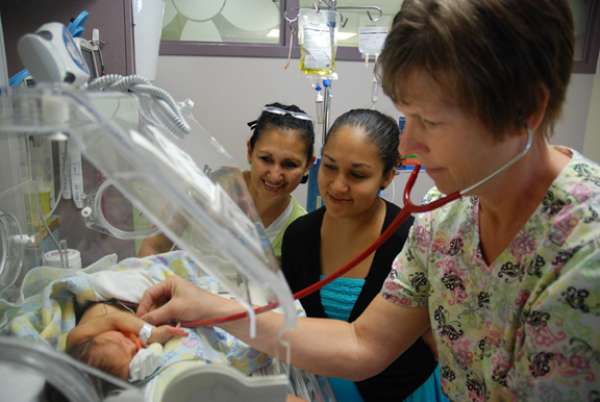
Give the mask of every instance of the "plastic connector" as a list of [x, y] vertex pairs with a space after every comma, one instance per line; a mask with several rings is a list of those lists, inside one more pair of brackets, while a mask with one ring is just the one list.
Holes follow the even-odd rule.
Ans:
[[92, 214], [92, 208], [88, 206], [86, 206], [80, 212], [83, 218], [89, 218]]

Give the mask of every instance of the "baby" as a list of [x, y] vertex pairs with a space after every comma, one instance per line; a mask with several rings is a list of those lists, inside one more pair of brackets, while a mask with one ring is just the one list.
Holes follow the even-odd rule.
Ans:
[[[67, 339], [67, 352], [73, 357], [85, 363], [125, 380], [138, 380], [152, 373], [130, 373], [130, 364], [134, 358], [147, 356], [158, 349], [160, 350], [160, 346], [175, 336], [187, 336], [186, 332], [181, 328], [168, 325], [153, 327], [143, 321], [132, 312], [125, 311], [109, 303], [95, 303], [85, 311], [78, 323], [69, 333]], [[143, 349], [150, 345], [150, 349]]]

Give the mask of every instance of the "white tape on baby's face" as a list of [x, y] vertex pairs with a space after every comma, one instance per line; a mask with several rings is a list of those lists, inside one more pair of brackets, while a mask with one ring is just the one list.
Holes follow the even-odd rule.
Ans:
[[158, 343], [152, 343], [149, 347], [140, 349], [132, 359], [129, 365], [129, 381], [140, 381], [145, 379], [154, 373], [159, 368], [163, 351], [162, 345]]

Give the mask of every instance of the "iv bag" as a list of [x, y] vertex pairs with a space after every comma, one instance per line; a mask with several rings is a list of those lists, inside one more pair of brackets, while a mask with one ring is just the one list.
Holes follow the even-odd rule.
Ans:
[[300, 10], [299, 21], [298, 39], [301, 50], [300, 68], [306, 75], [317, 75], [326, 76], [332, 74], [335, 70], [336, 37], [337, 27], [336, 19], [337, 15], [335, 11], [322, 9], [317, 11], [313, 9], [307, 9], [305, 10]]
[[[367, 68], [372, 55], [376, 61], [384, 46], [388, 31], [388, 28], [384, 26], [374, 26], [363, 26], [359, 28], [358, 47], [361, 54], [364, 58]], [[379, 84], [377, 76], [373, 70], [371, 90], [371, 96], [370, 107], [372, 107], [378, 102], [378, 94]]]
[[383, 48], [386, 36], [388, 32], [388, 28], [383, 26], [364, 26], [366, 27], [359, 27], [358, 47], [361, 54], [366, 57], [370, 55], [376, 56], [380, 54]]

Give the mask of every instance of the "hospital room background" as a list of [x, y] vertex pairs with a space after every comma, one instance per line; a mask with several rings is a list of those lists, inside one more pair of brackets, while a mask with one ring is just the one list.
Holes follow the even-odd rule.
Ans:
[[[157, 83], [170, 91], [178, 99], [189, 97], [196, 103], [196, 109], [203, 124], [214, 135], [240, 160], [245, 160], [245, 142], [249, 134], [245, 123], [252, 120], [258, 115], [261, 105], [274, 101], [296, 104], [314, 116], [314, 94], [306, 77], [299, 71], [297, 58], [285, 71], [286, 58], [183, 56], [160, 55], [157, 70]], [[597, 69], [595, 73], [573, 74], [563, 115], [557, 127], [553, 142], [574, 148], [595, 161], [600, 161], [600, 77]], [[337, 61], [336, 69], [340, 79], [333, 84], [333, 98], [331, 106], [331, 122], [340, 114], [350, 109], [371, 106], [372, 63], [368, 68], [362, 61]], [[404, 173], [399, 175], [392, 186], [383, 195], [400, 205], [402, 201], [401, 189], [408, 176]], [[379, 89], [379, 96], [375, 108], [397, 118], [399, 114], [390, 100]], [[399, 6], [399, 1], [362, 1], [338, 2], [352, 4], [381, 4], [388, 15], [393, 14]], [[415, 201], [433, 184], [422, 178], [415, 191]], [[306, 186], [299, 186], [295, 193], [298, 200], [306, 201]], [[248, 13], [247, 19], [260, 17]], [[320, 137], [320, 128], [317, 128], [317, 142]], [[189, 148], [193, 155], [193, 147], [191, 143]]]
[[[168, 0], [162, 24], [163, 40], [166, 27], [185, 12], [191, 13], [180, 35], [182, 41], [209, 41], [213, 46], [194, 50], [194, 42], [181, 50], [172, 40], [169, 46], [162, 45], [156, 65], [152, 70], [155, 75], [155, 84], [167, 90], [176, 100], [191, 99], [194, 104], [193, 114], [207, 131], [218, 139], [234, 158], [243, 164], [246, 159], [246, 143], [250, 133], [246, 123], [255, 119], [265, 104], [276, 101], [286, 104], [295, 104], [315, 117], [315, 93], [308, 78], [300, 71], [297, 50], [287, 69], [287, 44], [263, 58], [251, 54], [265, 54], [264, 49], [254, 49], [250, 46], [237, 50], [221, 49], [230, 35], [257, 35], [270, 36], [266, 42], [275, 46], [273, 28], [277, 32], [280, 24], [277, 20], [278, 1], [248, 1], [220, 0], [196, 2], [180, 2], [189, 8], [177, 9], [177, 2]], [[584, 68], [575, 68], [568, 91], [566, 105], [552, 141], [574, 148], [595, 161], [600, 161], [600, 78], [596, 64], [598, 43], [597, 38], [589, 44], [589, 60]], [[398, 118], [399, 114], [390, 101], [379, 88], [376, 105], [372, 105], [373, 62], [366, 66], [355, 49], [344, 49], [343, 43], [339, 47], [336, 68], [338, 80], [333, 82], [329, 123], [340, 114], [352, 108], [371, 107]], [[62, 10], [49, 2], [35, 2], [35, 7], [28, 7], [28, 1], [20, 2], [18, 7], [10, 5], [9, 0], [3, 7], [10, 9], [18, 17], [3, 22], [12, 30], [8, 33], [11, 41], [55, 15], [59, 18], [82, 6], [77, 1], [61, 1]], [[107, 44], [105, 53], [115, 52], [114, 47], [125, 47], [125, 52], [131, 52], [133, 44], [121, 22], [127, 15], [122, 9], [132, 5], [132, 0], [110, 3], [115, 10], [104, 13], [98, 25]], [[589, 1], [572, 1], [575, 17], [580, 19], [576, 30], [580, 42], [598, 30], [598, 21], [593, 24], [584, 18]], [[384, 13], [384, 24], [399, 8], [400, 2], [388, 0], [349, 0], [337, 2], [342, 6], [379, 5]], [[134, 71], [133, 62], [117, 52], [106, 64], [109, 72], [130, 73]], [[398, 204], [402, 202], [401, 190], [407, 177], [407, 173], [401, 173], [383, 195]], [[15, 73], [20, 66], [15, 46], [7, 40], [9, 74]], [[354, 30], [367, 19], [363, 12], [349, 11], [347, 32]], [[416, 187], [414, 198], [418, 200], [433, 183], [422, 175]], [[297, 187], [294, 194], [302, 204], [306, 204], [307, 185]], [[291, 18], [298, 9], [298, 1], [287, 1], [285, 17]], [[91, 29], [94, 23], [94, 10], [101, 1], [89, 1], [85, 6], [92, 11], [88, 25]], [[193, 157], [196, 148], [194, 135], [185, 139], [186, 149]], [[317, 125], [316, 150], [321, 141], [321, 127]], [[346, 39], [356, 49], [357, 37]], [[300, 6], [312, 5], [312, 1], [302, 0]], [[194, 12], [203, 22], [193, 21]], [[125, 42], [116, 46], [115, 41]], [[205, 54], [229, 54], [223, 56]], [[242, 53], [246, 56], [230, 56]], [[110, 14], [117, 18], [111, 21]]]

